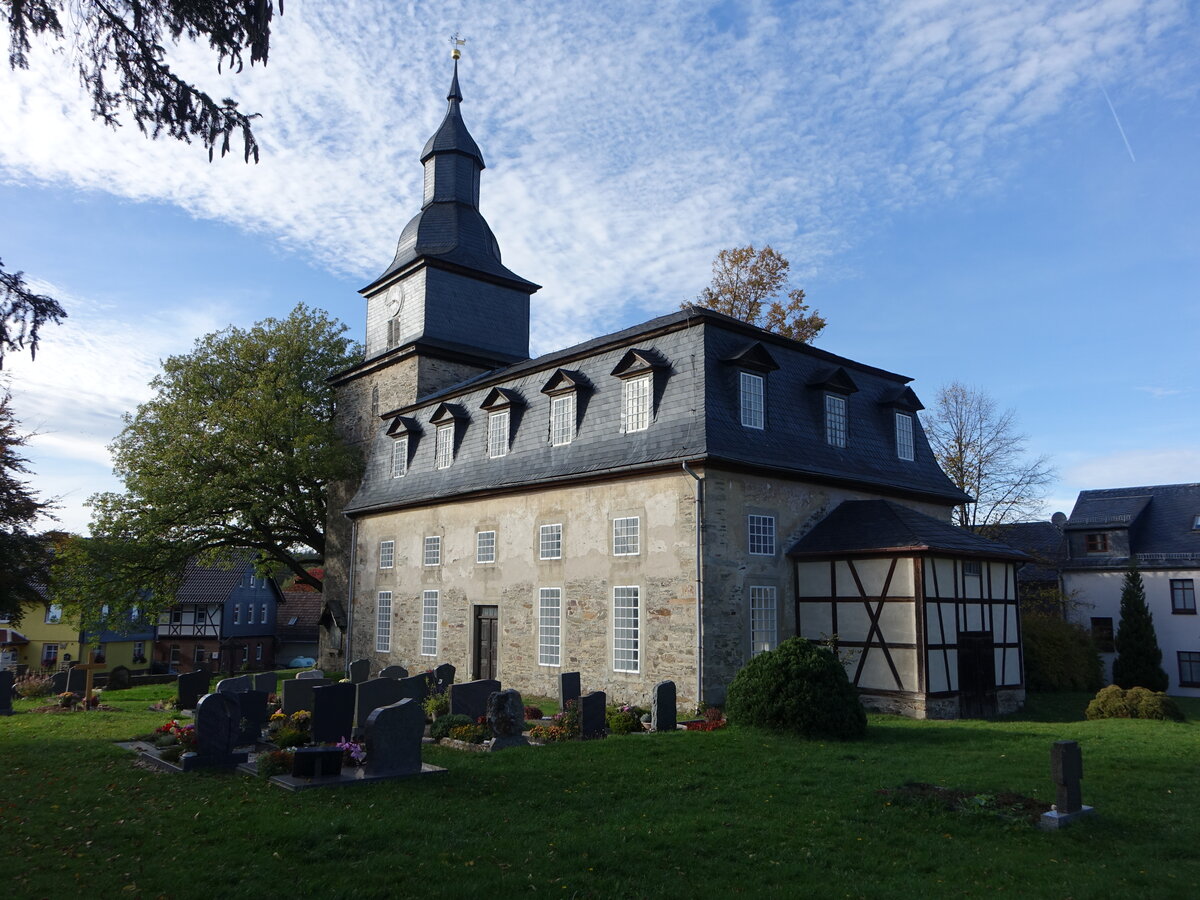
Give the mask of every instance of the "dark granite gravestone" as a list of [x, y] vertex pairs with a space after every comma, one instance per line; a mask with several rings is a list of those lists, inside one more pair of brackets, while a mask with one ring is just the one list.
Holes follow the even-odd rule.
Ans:
[[485, 679], [457, 684], [452, 684], [449, 689], [449, 713], [468, 715], [474, 722], [486, 715], [488, 696], [502, 689], [500, 681], [492, 679]]
[[291, 773], [292, 777], [303, 777], [308, 778], [337, 776], [341, 774], [343, 758], [343, 752], [340, 748], [316, 747], [299, 747], [294, 752]]
[[1094, 808], [1082, 804], [1080, 783], [1083, 776], [1082, 753], [1077, 741], [1057, 741], [1051, 747], [1051, 762], [1052, 778], [1056, 788], [1056, 802], [1053, 808], [1040, 816], [1039, 825], [1044, 829], [1059, 829], [1095, 812]]
[[313, 690], [317, 687], [330, 684], [328, 679], [288, 679], [281, 682], [281, 710], [284, 714], [289, 715], [302, 710], [311, 712], [313, 703]]
[[266, 672], [253, 675], [254, 690], [259, 691], [264, 691], [270, 694], [274, 694], [278, 692], [278, 675], [274, 672]]
[[314, 743], [334, 743], [350, 739], [352, 735], [358, 685], [346, 683], [333, 683], [316, 688], [313, 692], [313, 698], [311, 727], [311, 738]]
[[52, 692], [57, 695], [67, 691], [68, 676], [68, 672], [63, 671], [55, 673], [51, 676]]
[[238, 745], [255, 744], [260, 740], [263, 728], [267, 725], [267, 706], [269, 696], [267, 692], [254, 690], [229, 693], [239, 702], [240, 711]]
[[203, 696], [195, 708], [196, 756], [184, 756], [180, 759], [185, 772], [200, 768], [234, 768], [239, 764], [247, 761], [247, 752], [234, 753], [239, 738], [240, 704], [237, 698], [229, 693], [210, 693]]
[[177, 676], [178, 705], [180, 709], [195, 709], [201, 697], [209, 692], [209, 688], [211, 681], [211, 676], [207, 671], [200, 670], [181, 674]]
[[298, 679], [324, 679], [325, 676], [323, 671], [318, 669], [311, 669], [297, 673], [295, 677]]
[[378, 677], [383, 678], [400, 679], [407, 678], [409, 673], [405, 667], [398, 665], [389, 665], [381, 670]]
[[433, 671], [436, 691], [440, 693], [445, 692], [454, 681], [456, 673], [456, 667], [448, 663], [444, 663], [435, 667]]
[[581, 681], [579, 672], [559, 673], [560, 708], [565, 710], [570, 700], [578, 700], [581, 695]]
[[217, 693], [226, 693], [247, 691], [253, 689], [253, 683], [251, 677], [247, 675], [225, 678], [218, 682], [215, 689]]
[[675, 731], [677, 724], [677, 705], [676, 686], [673, 681], [660, 681], [654, 686], [652, 694], [651, 719], [651, 727], [653, 731]]
[[581, 724], [581, 735], [584, 740], [588, 739], [604, 737], [606, 732], [606, 694], [602, 691], [594, 691], [581, 697], [579, 701]]
[[530, 746], [523, 730], [525, 720], [523, 700], [519, 692], [513, 689], [509, 689], [492, 693], [487, 700], [487, 718], [494, 737], [490, 750], [496, 751], [512, 747]]
[[351, 683], [356, 684], [366, 681], [369, 677], [370, 671], [370, 660], [363, 658], [350, 662], [347, 671], [347, 675]]
[[421, 754], [422, 738], [424, 734], [425, 716], [420, 704], [413, 700], [405, 698], [394, 704], [375, 709], [369, 715], [365, 729], [366, 757], [364, 769], [367, 776], [416, 774], [422, 771]]
[[400, 687], [399, 698], [410, 698], [422, 704], [429, 693], [430, 676], [425, 673], [397, 680], [397, 683]]
[[11, 716], [13, 713], [13, 691], [14, 677], [12, 672], [7, 670], [2, 670], [0, 673], [0, 716]]
[[128, 689], [131, 684], [131, 672], [129, 668], [123, 665], [117, 665], [109, 672], [105, 687], [106, 690], [121, 690]]
[[87, 683], [87, 671], [78, 667], [72, 667], [66, 671], [67, 678], [65, 690], [82, 695], [86, 691]]
[[396, 703], [403, 698], [399, 680], [392, 678], [375, 678], [364, 682], [356, 686], [357, 692], [354, 722], [358, 731], [365, 729], [368, 718], [375, 709]]

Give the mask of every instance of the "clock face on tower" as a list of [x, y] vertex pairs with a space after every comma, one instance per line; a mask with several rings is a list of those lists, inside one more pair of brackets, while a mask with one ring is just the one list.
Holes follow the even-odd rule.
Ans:
[[398, 317], [403, 309], [406, 297], [406, 286], [402, 283], [394, 286], [389, 290], [386, 305], [387, 312], [389, 317]]

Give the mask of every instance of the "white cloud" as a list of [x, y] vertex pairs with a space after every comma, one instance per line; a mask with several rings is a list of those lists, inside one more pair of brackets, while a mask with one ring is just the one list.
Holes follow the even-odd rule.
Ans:
[[1126, 451], [1084, 460], [1073, 464], [1065, 471], [1064, 482], [1080, 485], [1080, 489], [1096, 489], [1179, 483], [1193, 483], [1200, 479], [1200, 450], [1189, 448]]

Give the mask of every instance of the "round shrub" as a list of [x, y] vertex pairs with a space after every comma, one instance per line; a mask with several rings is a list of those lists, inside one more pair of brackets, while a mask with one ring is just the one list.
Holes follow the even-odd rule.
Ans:
[[1184, 715], [1175, 702], [1164, 693], [1151, 691], [1145, 688], [1137, 687], [1126, 690], [1116, 685], [1109, 685], [1098, 692], [1095, 698], [1089, 702], [1086, 712], [1087, 719], [1130, 718], [1184, 721]]
[[524, 708], [524, 716], [526, 720], [539, 720], [543, 718], [543, 710], [539, 707], [526, 705]]
[[1070, 623], [1055, 615], [1032, 613], [1022, 619], [1022, 636], [1024, 645], [1026, 684], [1029, 691], [1079, 691], [1096, 692], [1103, 684], [1103, 666], [1089, 633], [1080, 626]]
[[633, 706], [608, 706], [606, 710], [606, 725], [610, 733], [616, 735], [623, 735], [642, 731], [641, 716], [643, 710]]
[[456, 727], [475, 724], [473, 719], [463, 714], [450, 714], [439, 717], [430, 728], [430, 737], [439, 740], [450, 736], [451, 730]]
[[846, 740], [862, 738], [866, 730], [866, 715], [855, 689], [850, 683], [842, 665], [833, 652], [801, 638], [792, 638], [785, 641], [775, 650], [759, 654], [738, 672], [729, 688], [725, 714], [730, 723], [807, 736]]

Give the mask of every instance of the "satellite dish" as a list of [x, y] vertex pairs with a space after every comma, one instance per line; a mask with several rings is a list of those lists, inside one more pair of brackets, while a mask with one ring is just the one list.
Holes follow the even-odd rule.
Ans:
[[1062, 511], [1056, 511], [1051, 518], [1051, 523], [1061, 529], [1067, 522], [1068, 518]]

